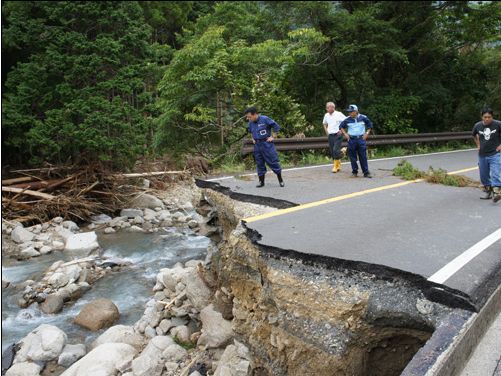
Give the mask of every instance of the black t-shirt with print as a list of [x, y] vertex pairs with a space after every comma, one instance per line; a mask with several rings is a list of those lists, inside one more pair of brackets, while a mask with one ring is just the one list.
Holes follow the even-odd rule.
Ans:
[[479, 155], [482, 156], [491, 156], [497, 153], [496, 148], [501, 145], [501, 121], [493, 120], [491, 124], [487, 126], [481, 121], [475, 124], [473, 131], [473, 136], [479, 135], [480, 146]]

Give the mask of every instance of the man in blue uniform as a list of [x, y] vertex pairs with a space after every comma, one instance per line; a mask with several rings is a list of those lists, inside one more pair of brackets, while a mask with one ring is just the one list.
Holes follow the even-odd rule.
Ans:
[[346, 110], [350, 115], [340, 123], [340, 128], [348, 143], [348, 155], [350, 159], [352, 168], [352, 176], [356, 178], [358, 174], [357, 155], [358, 156], [363, 173], [365, 178], [372, 178], [368, 168], [367, 151], [366, 141], [370, 132], [372, 129], [372, 123], [368, 117], [362, 114], [359, 114], [357, 105], [352, 105]]
[[279, 183], [281, 187], [285, 187], [281, 174], [282, 169], [281, 168], [275, 146], [273, 142], [274, 139], [272, 129], [275, 133], [279, 131], [280, 127], [275, 121], [268, 117], [263, 115], [260, 115], [255, 107], [250, 107], [245, 110], [245, 114], [248, 121], [248, 130], [251, 134], [254, 144], [254, 155], [257, 165], [257, 172], [259, 180], [258, 188], [263, 187], [267, 170], [265, 164], [266, 163], [273, 171], [277, 175]]

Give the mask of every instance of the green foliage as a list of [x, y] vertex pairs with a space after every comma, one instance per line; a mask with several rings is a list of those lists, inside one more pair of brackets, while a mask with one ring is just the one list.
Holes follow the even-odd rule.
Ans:
[[425, 176], [425, 173], [415, 168], [412, 164], [405, 160], [401, 160], [398, 164], [393, 170], [393, 174], [394, 176], [398, 176], [404, 179], [405, 180], [414, 180], [422, 178]]
[[31, 50], [31, 54], [17, 63], [7, 77], [2, 109], [2, 120], [3, 145], [10, 160], [39, 163], [43, 161], [60, 162], [70, 159], [74, 163], [100, 161], [119, 166], [132, 163], [139, 154], [143, 153], [148, 142], [147, 137], [151, 128], [151, 113], [149, 109], [153, 100], [152, 93], [145, 90], [146, 86], [154, 86], [150, 81], [153, 65], [147, 62], [153, 57], [149, 45], [150, 29], [144, 25], [141, 7], [135, 2], [61, 2], [7, 2], [5, 6], [7, 25], [4, 29], [5, 42], [10, 48]]
[[501, 43], [501, 2], [431, 2], [389, 1], [381, 2], [271, 1], [131, 2], [7, 1], [2, 3], [2, 49], [3, 55], [2, 142], [5, 162], [17, 164], [70, 161], [78, 164], [99, 161], [120, 167], [133, 163], [136, 157], [161, 152], [179, 158], [188, 153], [196, 153], [214, 162], [238, 164], [239, 143], [246, 133], [242, 110], [252, 104], [282, 125], [281, 137], [297, 135], [318, 136], [324, 134], [321, 122], [327, 101], [335, 101], [339, 111], [352, 102], [372, 119], [377, 134], [468, 130], [479, 117], [479, 110], [486, 105], [500, 111]]

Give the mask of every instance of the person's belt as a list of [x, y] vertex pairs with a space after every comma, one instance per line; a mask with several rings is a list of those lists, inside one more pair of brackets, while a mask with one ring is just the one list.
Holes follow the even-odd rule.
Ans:
[[362, 139], [363, 137], [363, 135], [355, 136], [349, 135], [350, 139]]
[[255, 139], [256, 144], [257, 143], [260, 142], [264, 142], [268, 139], [266, 138], [262, 139]]

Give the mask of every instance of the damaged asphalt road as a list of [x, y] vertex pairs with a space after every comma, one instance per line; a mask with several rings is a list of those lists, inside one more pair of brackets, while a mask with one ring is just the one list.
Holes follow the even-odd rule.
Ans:
[[[287, 186], [281, 189], [273, 180], [262, 190], [254, 189], [255, 182], [236, 179], [224, 179], [217, 181], [220, 191], [235, 199], [282, 208], [280, 215], [251, 218], [246, 224], [248, 229], [259, 235], [258, 244], [271, 249], [283, 250], [302, 258], [314, 258], [351, 261], [353, 266], [358, 263], [370, 269], [373, 264], [375, 273], [385, 270], [396, 270], [425, 281], [473, 246], [501, 228], [501, 208], [490, 201], [479, 201], [480, 190], [473, 188], [459, 188], [423, 183], [416, 183], [397, 186], [401, 181], [391, 175], [391, 170], [401, 158], [370, 162], [370, 168], [376, 177], [372, 179], [349, 179], [349, 167], [345, 163], [341, 174], [331, 174], [328, 166], [305, 169], [294, 169], [283, 173]], [[501, 281], [501, 240], [497, 239], [438, 285], [443, 285], [444, 290], [435, 289], [437, 299], [447, 304], [458, 305], [457, 300], [464, 299], [464, 308], [479, 309]], [[451, 171], [470, 169], [463, 174], [478, 180], [478, 171], [471, 169], [476, 163], [475, 150], [407, 158], [414, 165], [422, 170], [430, 166]], [[309, 203], [344, 195], [350, 196], [337, 201], [321, 203], [311, 207], [294, 207], [295, 204]], [[351, 194], [389, 185], [397, 185], [357, 196]], [[438, 286], [430, 281], [428, 286]]]

